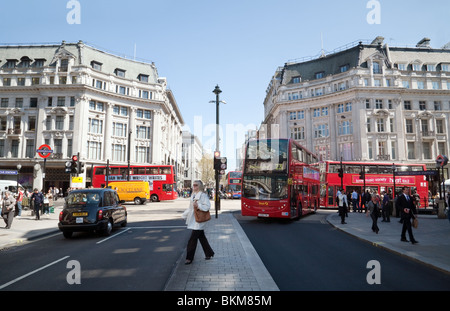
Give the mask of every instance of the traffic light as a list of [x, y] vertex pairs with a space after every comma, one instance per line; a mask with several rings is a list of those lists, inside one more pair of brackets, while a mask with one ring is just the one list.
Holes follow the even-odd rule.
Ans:
[[362, 170], [359, 175], [359, 177], [362, 181], [365, 177], [365, 174]]
[[67, 161], [65, 164], [65, 173], [71, 173], [72, 167], [72, 161]]
[[71, 173], [73, 174], [77, 174], [79, 173], [78, 166], [78, 157], [77, 155], [73, 155], [72, 157], [71, 166]]
[[338, 171], [338, 176], [341, 178], [343, 178], [343, 169], [339, 168]]
[[78, 173], [80, 174], [84, 173], [84, 171], [85, 163], [80, 161], [78, 161]]
[[225, 171], [227, 168], [227, 159], [226, 157], [222, 157], [220, 160], [220, 165], [219, 174], [221, 175], [225, 175]]
[[220, 157], [220, 153], [219, 151], [215, 151], [214, 154], [214, 170], [219, 171], [220, 169], [220, 162], [221, 158]]

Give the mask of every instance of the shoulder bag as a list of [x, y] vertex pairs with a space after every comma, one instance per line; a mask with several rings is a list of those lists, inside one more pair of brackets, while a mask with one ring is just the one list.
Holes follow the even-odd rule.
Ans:
[[[201, 223], [209, 221], [211, 218], [210, 212], [209, 210], [205, 212], [206, 211], [203, 211], [197, 207], [194, 206], [194, 211], [195, 219], [197, 223]], [[194, 200], [197, 201], [199, 200]]]
[[416, 216], [413, 220], [412, 224], [414, 228], [418, 228], [418, 220]]

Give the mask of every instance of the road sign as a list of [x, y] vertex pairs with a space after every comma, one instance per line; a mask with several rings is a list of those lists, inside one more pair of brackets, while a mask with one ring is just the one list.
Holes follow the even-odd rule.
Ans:
[[436, 167], [443, 167], [447, 165], [448, 161], [448, 160], [447, 156], [443, 155], [439, 155], [436, 160]]
[[53, 154], [53, 151], [49, 145], [44, 144], [39, 147], [39, 148], [36, 152], [38, 153], [41, 158], [45, 158], [49, 157], [52, 152]]

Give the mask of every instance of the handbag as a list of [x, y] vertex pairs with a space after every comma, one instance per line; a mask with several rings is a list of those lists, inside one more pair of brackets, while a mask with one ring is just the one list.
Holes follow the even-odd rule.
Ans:
[[418, 219], [416, 218], [414, 218], [412, 224], [414, 228], [417, 228], [418, 226]]
[[205, 211], [200, 210], [199, 208], [194, 206], [194, 213], [195, 219], [197, 223], [201, 223], [209, 221], [211, 218], [210, 212], [209, 210], [205, 212]]

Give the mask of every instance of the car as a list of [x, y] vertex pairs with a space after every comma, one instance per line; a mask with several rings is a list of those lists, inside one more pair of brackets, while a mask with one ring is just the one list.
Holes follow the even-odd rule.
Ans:
[[127, 224], [127, 211], [120, 200], [116, 191], [108, 188], [96, 188], [92, 189], [84, 189], [74, 190], [70, 192], [66, 199], [63, 210], [59, 213], [59, 221], [58, 225], [59, 229], [63, 233], [64, 237], [68, 238], [72, 237], [73, 232], [84, 232], [88, 231], [95, 232], [105, 235], [110, 235], [114, 226], [120, 225], [124, 228]]

